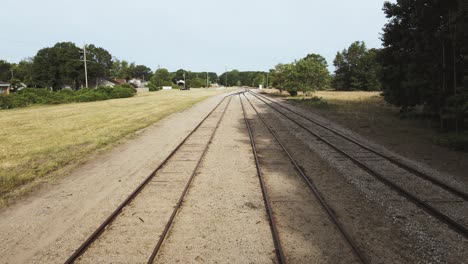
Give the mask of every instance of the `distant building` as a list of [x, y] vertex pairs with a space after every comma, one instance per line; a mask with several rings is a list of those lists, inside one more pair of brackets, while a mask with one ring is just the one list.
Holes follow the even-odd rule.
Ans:
[[132, 79], [131, 79], [127, 82], [137, 88], [145, 88], [147, 86], [148, 82], [145, 81], [140, 79], [134, 78]]
[[114, 79], [113, 81], [117, 82], [119, 85], [127, 83], [126, 79]]
[[89, 87], [96, 87], [101, 86], [110, 87], [114, 87], [115, 85], [119, 85], [120, 83], [115, 80], [109, 79], [108, 78], [98, 77], [99, 78], [91, 79], [89, 83]]
[[176, 82], [179, 87], [185, 87], [185, 81], [183, 80], [179, 80]]
[[5, 82], [1, 82], [0, 80], [0, 94], [9, 94], [10, 92], [10, 83]]

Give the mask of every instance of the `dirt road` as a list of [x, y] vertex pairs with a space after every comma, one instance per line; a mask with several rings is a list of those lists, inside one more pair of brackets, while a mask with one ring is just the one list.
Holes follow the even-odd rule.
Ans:
[[[236, 95], [219, 105], [226, 108], [224, 115], [217, 109], [173, 158], [177, 163], [170, 163], [155, 174], [153, 183], [147, 185], [141, 192], [120, 214], [80, 258], [80, 263], [145, 263], [157, 242], [162, 240], [162, 245], [155, 258], [155, 263], [276, 263], [280, 261], [275, 253], [278, 249], [273, 241], [273, 235], [259, 181], [241, 105], [242, 101], [253, 132], [253, 140], [257, 147], [260, 169], [265, 180], [265, 189], [270, 199], [274, 220], [286, 262], [291, 263], [410, 263], [418, 262], [463, 263], [468, 257], [468, 239], [415, 205], [409, 200], [373, 178], [365, 171], [312, 137], [304, 130], [251, 95], [244, 96]], [[63, 263], [104, 220], [221, 100], [223, 96], [217, 96], [198, 104], [191, 109], [171, 116], [141, 132], [138, 136], [97, 157], [74, 171], [70, 176], [49, 184], [16, 204], [0, 212], [0, 263]], [[332, 209], [327, 213], [320, 201], [299, 175], [301, 170], [316, 187], [320, 196]], [[194, 177], [179, 209], [175, 205], [193, 169]], [[274, 131], [297, 162], [298, 168], [287, 156], [266, 126]], [[161, 233], [172, 212], [175, 216], [166, 236], [161, 240]], [[462, 224], [468, 219], [468, 212], [462, 210], [455, 215]], [[340, 228], [346, 231], [354, 244], [346, 240]], [[363, 259], [358, 259], [352, 245], [363, 254]], [[200, 151], [204, 141], [208, 147], [205, 153]], [[455, 208], [462, 208], [464, 201], [457, 201]], [[330, 214], [335, 216], [339, 225], [331, 221]], [[461, 186], [462, 191], [467, 191], [467, 186]]]

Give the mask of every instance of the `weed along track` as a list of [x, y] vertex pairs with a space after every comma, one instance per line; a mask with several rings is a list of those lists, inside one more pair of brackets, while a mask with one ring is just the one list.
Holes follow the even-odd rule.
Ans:
[[68, 259], [65, 263], [72, 263], [76, 261], [91, 263], [136, 262], [152, 262], [168, 232], [180, 207], [216, 131], [230, 103], [232, 96], [227, 96], [208, 114], [170, 154], [95, 231]]
[[357, 166], [409, 200], [432, 216], [437, 218], [463, 237], [468, 238], [468, 205], [468, 195], [465, 193], [395, 159], [378, 152], [337, 131], [286, 107], [279, 104], [265, 97], [251, 92], [252, 96], [294, 124], [300, 129], [304, 130], [326, 144], [338, 154], [350, 160]]

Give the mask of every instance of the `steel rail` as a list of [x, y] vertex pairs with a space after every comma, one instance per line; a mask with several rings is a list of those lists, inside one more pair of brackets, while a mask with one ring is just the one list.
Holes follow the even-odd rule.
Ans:
[[66, 264], [73, 263], [80, 257], [103, 232], [108, 225], [119, 215], [123, 208], [129, 204], [141, 191], [153, 178], [156, 174], [180, 148], [188, 139], [220, 105], [224, 102], [227, 97], [231, 97], [233, 95], [227, 95], [200, 121], [197, 125], [176, 147], [143, 181], [105, 220], [80, 246], [65, 262]]
[[402, 188], [396, 184], [389, 180], [379, 172], [373, 169], [364, 163], [353, 157], [352, 155], [341, 149], [336, 145], [306, 127], [302, 124], [283, 113], [262, 100], [263, 102], [295, 124], [302, 128], [315, 137], [325, 143], [333, 149], [345, 156], [358, 166], [383, 183], [396, 191], [401, 195], [405, 197], [412, 202], [417, 206], [446, 224], [450, 228], [466, 238], [468, 238], [468, 229], [464, 226], [445, 214], [441, 212], [434, 207], [412, 194]]
[[275, 252], [279, 263], [281, 264], [286, 263], [286, 259], [283, 252], [280, 239], [278, 230], [277, 229], [275, 220], [273, 215], [273, 211], [271, 206], [271, 202], [268, 195], [263, 175], [260, 169], [260, 165], [257, 153], [256, 146], [253, 136], [252, 130], [249, 122], [246, 116], [246, 112], [240, 95], [239, 93], [239, 98], [241, 103], [243, 114], [245, 124], [249, 135], [251, 147], [253, 153], [256, 166], [257, 176], [258, 176], [262, 192], [264, 202], [268, 216], [272, 235], [275, 248]]
[[147, 263], [153, 263], [167, 235], [172, 225], [177, 213], [180, 208], [187, 193], [195, 176], [210, 145], [219, 126], [232, 99], [232, 96], [231, 96], [218, 121], [200, 157], [186, 185], [172, 213], [162, 233], [159, 238], [158, 242], [155, 247], [150, 257], [149, 258]]
[[329, 218], [335, 225], [352, 250], [355, 255], [360, 261], [360, 262], [365, 264], [369, 263], [363, 253], [359, 249], [356, 242], [351, 237], [337, 218], [333, 210], [328, 204], [320, 193], [315, 185], [306, 174], [295, 159], [292, 156], [281, 141], [276, 133], [267, 123], [249, 99], [243, 94], [259, 118], [275, 139], [289, 159], [293, 164], [296, 170], [301, 176], [310, 190], [318, 200], [322, 207], [326, 212]]
[[[260, 100], [263, 98], [309, 121], [339, 136], [353, 143], [358, 146], [367, 150], [387, 160], [399, 167], [408, 171], [413, 174], [438, 186], [442, 188], [451, 193], [460, 197], [466, 201], [468, 201], [468, 194], [449, 185], [427, 174], [408, 165], [401, 162], [394, 158], [384, 154], [353, 139], [343, 134], [338, 131], [327, 126], [318, 121], [308, 117], [281, 104], [267, 97], [251, 91], [248, 91]], [[265, 103], [267, 102], [261, 100]]]

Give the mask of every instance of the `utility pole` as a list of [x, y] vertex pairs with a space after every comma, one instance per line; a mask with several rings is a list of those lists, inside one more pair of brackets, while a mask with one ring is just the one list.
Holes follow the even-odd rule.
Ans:
[[269, 86], [269, 74], [267, 71], [266, 76], [267, 76], [266, 79], [266, 87], [264, 88], [268, 88]]
[[[158, 85], [159, 89], [161, 89], [160, 78], [160, 72], [158, 72]], [[160, 69], [160, 65], [158, 63], [158, 71]]]
[[208, 88], [209, 80], [208, 76], [208, 72], [206, 72], [206, 88]]
[[184, 88], [186, 88], [186, 77], [185, 70], [183, 74], [184, 80]]
[[85, 87], [88, 88], [88, 80], [87, 67], [86, 50], [86, 44], [84, 44], [83, 51], [84, 57], [83, 62], [84, 60], [85, 77]]
[[228, 73], [227, 70], [227, 66], [225, 66], [225, 87], [228, 87], [227, 81], [227, 77]]

